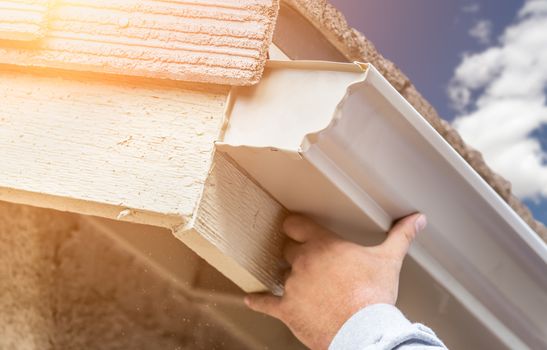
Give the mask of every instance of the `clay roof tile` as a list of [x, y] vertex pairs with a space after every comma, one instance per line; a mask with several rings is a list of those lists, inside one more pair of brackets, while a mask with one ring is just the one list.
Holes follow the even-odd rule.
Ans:
[[44, 0], [0, 0], [0, 39], [9, 39], [0, 43], [0, 63], [81, 70], [179, 80], [235, 85], [249, 85], [259, 81], [266, 59], [278, 10], [278, 0], [164, 0], [57, 0], [49, 4]]

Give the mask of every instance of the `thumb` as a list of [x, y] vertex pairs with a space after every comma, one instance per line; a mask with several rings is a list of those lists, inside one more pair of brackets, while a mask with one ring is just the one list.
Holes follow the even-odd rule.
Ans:
[[425, 215], [418, 213], [416, 213], [399, 220], [388, 233], [388, 237], [382, 245], [386, 249], [391, 253], [403, 260], [409, 249], [417, 233], [425, 228], [427, 224], [427, 220]]
[[280, 312], [280, 308], [281, 298], [270, 294], [264, 293], [253, 293], [255, 294], [250, 294], [245, 297], [244, 301], [247, 306], [254, 311], [266, 314], [279, 319]]

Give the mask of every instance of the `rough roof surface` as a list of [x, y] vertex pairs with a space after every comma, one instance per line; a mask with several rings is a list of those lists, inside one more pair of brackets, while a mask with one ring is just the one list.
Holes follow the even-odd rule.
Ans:
[[[18, 0], [0, 1], [0, 34], [3, 39], [19, 40], [24, 26], [32, 24], [27, 30], [32, 30], [37, 40], [30, 42], [0, 42], [0, 63], [61, 68], [191, 81], [236, 85], [246, 85], [256, 83], [260, 79], [270, 43], [278, 9], [278, 0], [65, 0], [57, 0], [48, 7], [44, 5], [45, 1]], [[37, 15], [48, 9], [47, 22], [43, 37], [39, 38], [41, 19]], [[12, 14], [11, 8], [25, 9]], [[19, 18], [15, 22], [10, 18]]]
[[511, 183], [490, 169], [479, 152], [465, 144], [461, 137], [453, 127], [442, 119], [431, 105], [417, 90], [407, 77], [390, 61], [386, 59], [379, 53], [371, 42], [358, 31], [349, 27], [343, 15], [333, 6], [325, 0], [282, 0], [287, 4], [299, 11], [305, 17], [350, 61], [360, 61], [373, 63], [390, 82], [428, 121], [452, 146], [526, 222], [530, 227], [538, 233], [543, 240], [547, 241], [547, 228], [541, 223], [535, 220], [530, 211], [511, 191]]
[[51, 0], [0, 0], [0, 40], [33, 40], [42, 36], [45, 28], [45, 21], [48, 10], [48, 5]]

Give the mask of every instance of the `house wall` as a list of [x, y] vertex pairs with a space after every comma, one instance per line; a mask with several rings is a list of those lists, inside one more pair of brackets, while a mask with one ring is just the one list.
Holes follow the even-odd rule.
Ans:
[[[213, 348], [242, 349], [250, 348], [234, 336], [230, 329], [223, 328], [212, 315], [166, 279], [103, 233], [77, 216], [56, 211], [0, 202], [0, 323], [0, 349], [209, 349]], [[191, 263], [193, 257], [187, 256]]]
[[54, 327], [54, 315], [56, 273], [59, 262], [58, 257], [58, 244], [77, 226], [73, 216], [50, 211], [0, 202], [0, 316], [0, 349], [51, 349], [51, 338]]

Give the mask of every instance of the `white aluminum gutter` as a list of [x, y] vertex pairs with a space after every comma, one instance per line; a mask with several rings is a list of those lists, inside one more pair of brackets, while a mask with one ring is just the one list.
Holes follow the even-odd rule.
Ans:
[[252, 87], [237, 87], [232, 90], [225, 134], [217, 149], [227, 153], [270, 193], [290, 210], [311, 215], [346, 238], [364, 244], [379, 243], [395, 219], [416, 211], [427, 214], [429, 224], [409, 253], [421, 266], [449, 291], [510, 348], [547, 349], [547, 246], [506, 203], [391, 85], [371, 65], [297, 61], [273, 61], [268, 64], [262, 82]]

